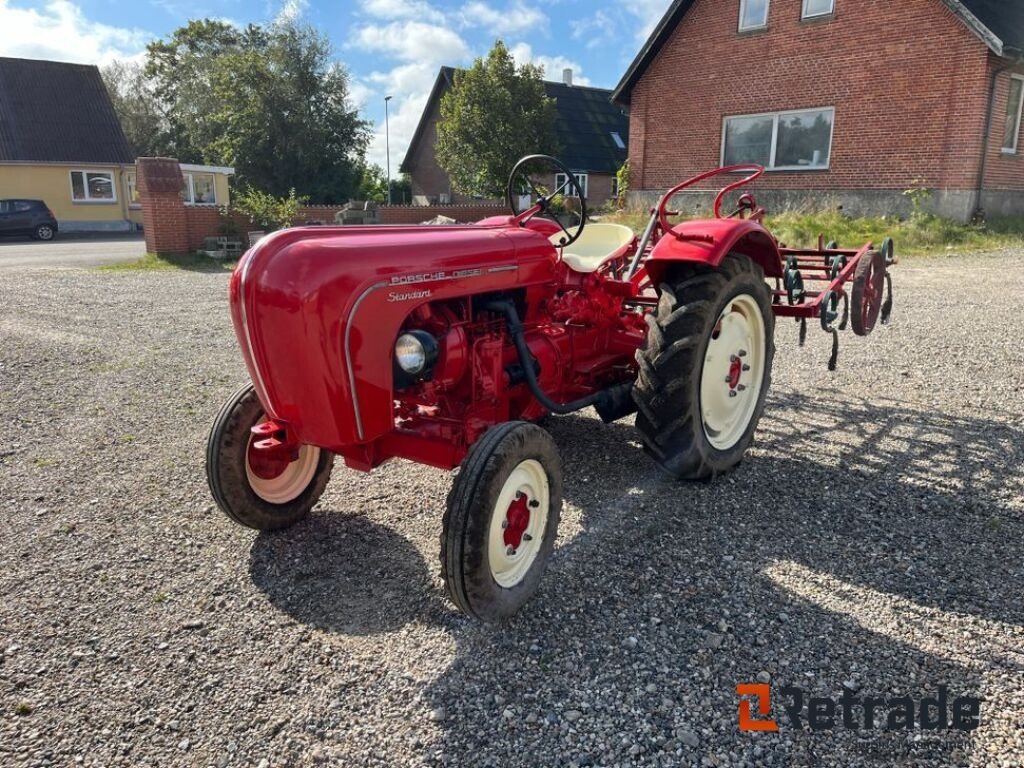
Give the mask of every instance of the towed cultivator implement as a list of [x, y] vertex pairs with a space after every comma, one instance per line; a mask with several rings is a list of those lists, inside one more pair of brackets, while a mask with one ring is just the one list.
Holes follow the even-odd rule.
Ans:
[[[741, 194], [735, 211], [723, 212], [725, 195], [761, 176], [761, 166], [716, 168], [665, 193], [640, 239], [624, 226], [588, 222], [583, 192], [571, 170], [548, 156], [528, 156], [514, 168], [506, 191], [512, 214], [454, 227], [310, 227], [275, 232], [244, 255], [231, 281], [232, 322], [251, 380], [224, 405], [210, 432], [206, 470], [214, 499], [229, 517], [258, 530], [283, 528], [305, 517], [326, 488], [336, 455], [351, 469], [367, 471], [395, 457], [458, 471], [442, 521], [440, 565], [449, 595], [459, 610], [486, 621], [508, 617], [535, 593], [556, 539], [562, 499], [561, 465], [554, 441], [535, 422], [549, 414], [564, 414], [593, 406], [605, 422], [633, 415], [646, 451], [663, 471], [680, 479], [707, 479], [736, 467], [753, 440], [771, 379], [776, 316], [797, 318], [803, 340], [809, 320], [833, 335], [832, 369], [838, 357], [838, 331], [848, 326], [864, 337], [890, 316], [892, 241], [848, 251], [820, 241], [815, 249], [786, 249], [763, 226], [764, 213], [750, 194]], [[747, 173], [718, 192], [712, 218], [673, 224], [670, 202], [678, 192], [717, 175]], [[548, 216], [562, 196], [580, 203], [576, 223]], [[550, 195], [540, 185], [555, 170], [568, 181]], [[520, 211], [515, 204], [528, 194], [530, 204]]]

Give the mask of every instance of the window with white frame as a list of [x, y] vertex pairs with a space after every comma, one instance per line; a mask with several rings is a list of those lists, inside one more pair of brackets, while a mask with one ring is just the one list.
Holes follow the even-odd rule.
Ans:
[[[556, 191], [561, 189], [561, 194], [572, 197], [576, 195], [576, 189], [568, 184], [567, 176], [563, 173], [555, 173], [555, 183], [554, 188]], [[582, 191], [585, 200], [588, 196], [588, 174], [584, 173], [573, 173]]]
[[1021, 126], [1022, 108], [1024, 104], [1024, 77], [1013, 75], [1010, 80], [1008, 96], [1004, 138], [1002, 147], [1004, 152], [1009, 154], [1017, 151], [1019, 144], [1019, 138]]
[[137, 187], [137, 173], [133, 171], [129, 171], [125, 173], [125, 185], [126, 199], [131, 207], [139, 207], [141, 203]]
[[834, 0], [803, 0], [802, 18], [805, 19], [831, 15], [834, 11]]
[[183, 185], [181, 193], [182, 198], [187, 205], [211, 205], [216, 204], [216, 190], [214, 177], [213, 173], [185, 172], [183, 176]]
[[739, 31], [744, 31], [761, 29], [766, 27], [769, 7], [769, 0], [740, 0], [740, 8]]
[[115, 202], [117, 197], [114, 182], [113, 172], [75, 170], [70, 172], [70, 178], [72, 198], [73, 202]]
[[834, 107], [816, 109], [727, 117], [723, 120], [722, 165], [757, 163], [770, 170], [820, 170], [829, 168], [834, 116]]

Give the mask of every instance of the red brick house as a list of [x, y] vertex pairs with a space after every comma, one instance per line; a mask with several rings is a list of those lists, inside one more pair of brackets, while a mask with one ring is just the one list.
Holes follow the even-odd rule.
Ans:
[[1024, 83], [1024, 1], [1015, 0], [674, 0], [614, 91], [614, 101], [630, 109], [631, 197], [644, 202], [681, 179], [722, 163], [758, 162], [770, 169], [758, 184], [770, 208], [810, 200], [838, 205], [851, 214], [906, 212], [910, 204], [903, 191], [920, 186], [933, 191], [930, 204], [941, 214], [965, 221], [978, 211], [990, 215], [1024, 213], [1024, 139], [1020, 136]]
[[[556, 134], [561, 145], [560, 158], [577, 177], [591, 207], [596, 207], [617, 197], [616, 174], [627, 158], [629, 120], [624, 110], [611, 102], [611, 90], [573, 84], [570, 70], [565, 70], [562, 82], [544, 82], [547, 97], [556, 100]], [[442, 66], [400, 169], [410, 174], [414, 202], [421, 205], [469, 202], [473, 199], [457, 193], [452, 189], [448, 175], [438, 164], [435, 152], [441, 97], [453, 86], [455, 69]], [[562, 186], [564, 179], [553, 179], [551, 183], [558, 187]]]

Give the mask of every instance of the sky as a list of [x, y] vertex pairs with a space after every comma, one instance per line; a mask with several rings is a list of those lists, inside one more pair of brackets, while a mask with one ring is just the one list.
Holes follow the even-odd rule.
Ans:
[[190, 19], [208, 17], [241, 24], [271, 22], [277, 18], [298, 18], [329, 36], [336, 58], [349, 70], [352, 99], [373, 127], [373, 137], [367, 158], [386, 167], [384, 97], [391, 94], [389, 113], [391, 171], [396, 175], [440, 65], [462, 66], [487, 53], [497, 37], [503, 39], [518, 61], [543, 65], [547, 79], [560, 80], [563, 68], [572, 67], [576, 84], [613, 88], [671, 0], [256, 0], [135, 0], [130, 3], [111, 0], [0, 0], [0, 55], [99, 64], [116, 59], [141, 58], [147, 41], [165, 36]]

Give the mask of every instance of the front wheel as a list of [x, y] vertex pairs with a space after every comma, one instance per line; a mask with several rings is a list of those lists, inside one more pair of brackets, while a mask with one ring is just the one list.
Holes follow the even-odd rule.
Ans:
[[41, 241], [49, 241], [53, 239], [55, 235], [55, 230], [53, 226], [49, 224], [41, 224], [36, 227], [33, 233], [35, 238]]
[[546, 431], [528, 422], [509, 422], [490, 429], [472, 448], [464, 461], [450, 493], [442, 525], [440, 557], [443, 577], [450, 599], [463, 613], [484, 621], [495, 621], [514, 615], [536, 591], [553, 550], [562, 504], [561, 464], [554, 442]]
[[743, 255], [729, 254], [717, 269], [688, 264], [661, 286], [657, 311], [647, 317], [649, 331], [645, 347], [637, 352], [639, 372], [633, 393], [638, 407], [637, 424], [647, 451], [666, 472], [681, 479], [706, 479], [735, 467], [751, 444], [770, 383], [774, 351], [774, 315], [771, 309], [771, 295], [759, 266]]
[[325, 489], [333, 466], [333, 453], [310, 445], [301, 446], [296, 457], [275, 455], [253, 448], [257, 438], [251, 432], [252, 427], [266, 420], [266, 416], [251, 384], [241, 388], [225, 403], [215, 421], [208, 438], [206, 468], [209, 486], [214, 499], [225, 514], [239, 524], [259, 530], [271, 530], [285, 528], [306, 517]]

